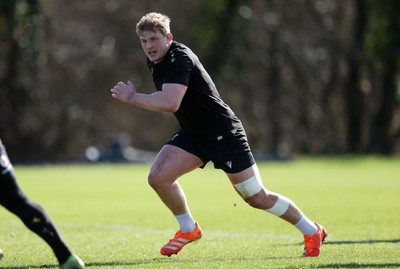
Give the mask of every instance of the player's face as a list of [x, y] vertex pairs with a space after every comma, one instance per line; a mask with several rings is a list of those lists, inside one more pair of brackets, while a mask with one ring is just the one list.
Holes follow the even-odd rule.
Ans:
[[156, 31], [145, 31], [141, 33], [140, 38], [141, 44], [144, 51], [149, 60], [155, 63], [159, 63], [163, 59], [167, 52], [171, 43], [172, 39], [172, 34], [163, 35], [160, 31]]

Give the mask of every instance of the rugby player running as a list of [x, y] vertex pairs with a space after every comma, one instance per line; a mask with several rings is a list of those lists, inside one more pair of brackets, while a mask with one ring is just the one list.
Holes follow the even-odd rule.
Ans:
[[157, 91], [150, 94], [139, 93], [131, 81], [117, 83], [111, 90], [111, 96], [125, 103], [158, 112], [172, 112], [178, 120], [180, 128], [162, 148], [157, 155], [148, 174], [148, 182], [175, 217], [179, 225], [180, 229], [170, 241], [160, 249], [162, 255], [170, 256], [177, 253], [187, 244], [201, 238], [202, 234], [200, 226], [191, 215], [184, 193], [177, 180], [181, 176], [198, 168], [203, 168], [209, 161], [213, 162], [215, 167], [224, 171], [235, 189], [250, 206], [268, 212], [285, 220], [296, 227], [304, 236], [304, 257], [314, 257], [319, 255], [321, 245], [327, 235], [326, 230], [319, 224], [310, 220], [291, 200], [264, 187], [255, 161], [248, 143], [245, 131], [241, 122], [231, 109], [221, 98], [214, 83], [195, 54], [186, 46], [173, 40], [170, 28], [170, 18], [163, 14], [152, 12], [142, 17], [136, 26], [136, 31], [147, 58], [147, 65], [151, 72]]

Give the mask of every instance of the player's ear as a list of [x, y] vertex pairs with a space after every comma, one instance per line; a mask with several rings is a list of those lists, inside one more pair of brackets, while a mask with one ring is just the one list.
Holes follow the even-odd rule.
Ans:
[[173, 37], [172, 33], [167, 33], [166, 35], [168, 42], [171, 42], [173, 39]]

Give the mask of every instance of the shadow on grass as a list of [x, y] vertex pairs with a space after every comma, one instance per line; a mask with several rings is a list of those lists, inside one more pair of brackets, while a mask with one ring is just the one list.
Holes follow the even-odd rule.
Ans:
[[37, 268], [58, 268], [58, 265], [42, 265], [38, 266], [16, 266], [4, 267], [0, 267], [0, 268], [9, 269], [20, 269]]
[[400, 267], [400, 263], [386, 263], [382, 264], [364, 263], [360, 264], [354, 263], [332, 263], [334, 264], [329, 264], [321, 265], [315, 268], [398, 268]]
[[371, 239], [367, 240], [351, 240], [333, 241], [327, 241], [323, 243], [326, 244], [339, 245], [344, 244], [367, 244], [386, 243], [391, 243], [396, 244], [400, 243], [400, 239], [378, 240], [380, 239]]
[[[322, 244], [327, 245], [343, 245], [362, 244], [376, 244], [383, 243], [400, 244], [400, 239], [388, 239], [386, 240], [382, 239], [378, 239], [358, 240], [337, 240], [339, 241], [333, 240], [329, 240], [329, 239]], [[301, 242], [297, 244], [299, 245], [303, 245], [305, 243]], [[289, 245], [291, 244], [287, 244], [285, 245]]]

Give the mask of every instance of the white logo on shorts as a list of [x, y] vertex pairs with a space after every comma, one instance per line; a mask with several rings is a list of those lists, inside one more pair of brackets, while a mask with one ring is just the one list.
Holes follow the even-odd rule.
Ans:
[[3, 167], [7, 167], [9, 164], [10, 163], [9, 160], [6, 155], [1, 155], [0, 158], [0, 165]]
[[232, 161], [227, 161], [226, 164], [231, 170], [232, 168]]
[[173, 140], [180, 135], [177, 133], [176, 134], [175, 133], [171, 139], [172, 140]]
[[1, 174], [4, 174], [11, 170], [12, 168], [12, 166], [7, 156], [8, 155], [1, 155], [0, 158], [0, 166], [4, 169]]

